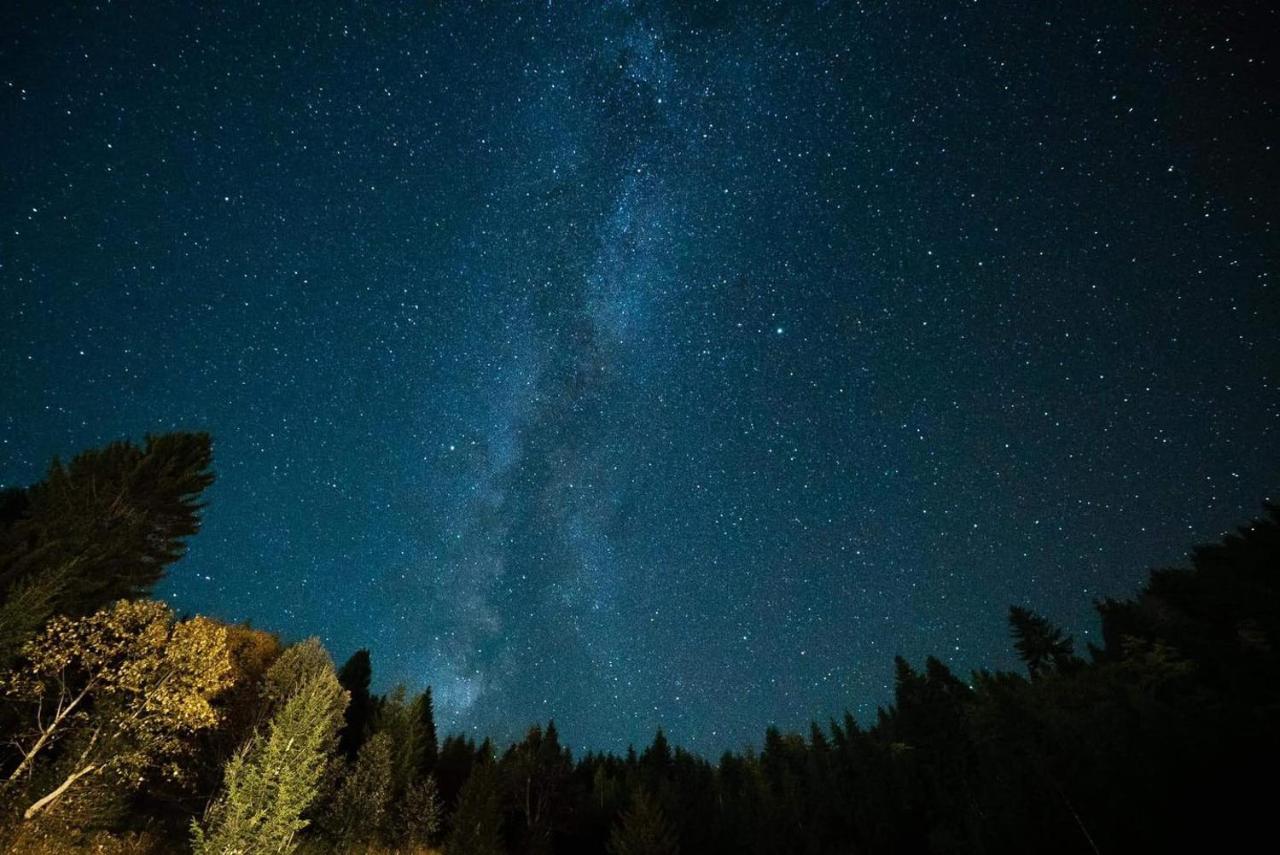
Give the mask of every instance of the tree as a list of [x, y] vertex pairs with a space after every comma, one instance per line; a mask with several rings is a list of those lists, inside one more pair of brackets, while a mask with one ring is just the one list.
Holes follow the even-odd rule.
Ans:
[[413, 702], [412, 713], [417, 725], [417, 731], [420, 748], [418, 756], [420, 774], [425, 775], [433, 771], [438, 759], [439, 749], [436, 725], [434, 719], [434, 711], [432, 690], [429, 685]]
[[434, 773], [439, 789], [442, 802], [449, 808], [456, 806], [463, 787], [477, 761], [477, 747], [473, 741], [461, 735], [454, 734], [446, 737], [441, 746]]
[[497, 767], [491, 758], [486, 756], [476, 763], [461, 791], [458, 806], [452, 821], [452, 827], [445, 848], [449, 855], [502, 855], [505, 851], [501, 835], [502, 811], [500, 780]]
[[375, 733], [360, 749], [356, 761], [350, 765], [335, 795], [326, 824], [331, 838], [344, 851], [358, 844], [377, 840], [385, 829], [388, 810], [393, 793], [392, 750], [392, 739], [388, 733]]
[[631, 805], [615, 825], [608, 844], [609, 855], [677, 855], [679, 848], [675, 833], [666, 820], [661, 810], [653, 799], [641, 788], [634, 793]]
[[1030, 677], [1037, 678], [1053, 671], [1068, 671], [1080, 664], [1073, 654], [1073, 639], [1069, 636], [1064, 637], [1062, 631], [1034, 612], [1017, 606], [1010, 606], [1009, 621], [1016, 651], [1027, 666]]
[[200, 494], [212, 483], [210, 435], [203, 433], [173, 433], [147, 437], [142, 448], [124, 440], [78, 455], [65, 465], [55, 459], [44, 480], [4, 502], [5, 525], [0, 526], [0, 659], [8, 663], [23, 643], [53, 614], [88, 615], [118, 599], [144, 597], [163, 576], [166, 568], [185, 553], [185, 539], [199, 531]]
[[374, 733], [386, 733], [395, 747], [392, 759], [392, 790], [397, 799], [415, 782], [425, 777], [433, 766], [437, 749], [435, 729], [432, 721], [429, 694], [420, 695], [406, 702], [404, 686], [397, 686], [391, 693], [379, 700], [373, 728]]
[[433, 842], [439, 832], [443, 815], [443, 808], [434, 776], [429, 774], [420, 780], [410, 785], [404, 796], [398, 803], [399, 808], [395, 823], [397, 835], [402, 842], [411, 846], [426, 846]]
[[339, 683], [327, 653], [315, 638], [288, 648], [267, 672], [264, 696], [275, 709], [265, 733], [254, 736], [228, 763], [223, 792], [210, 809], [204, 828], [193, 823], [193, 851], [199, 855], [246, 855], [250, 853], [288, 853], [296, 849], [295, 836], [310, 823], [303, 815], [317, 798], [342, 721], [348, 695]]
[[179, 777], [181, 769], [170, 762], [190, 746], [191, 736], [216, 724], [218, 716], [210, 701], [232, 681], [226, 627], [202, 617], [176, 623], [166, 604], [152, 601], [122, 601], [85, 618], [56, 617], [22, 649], [26, 664], [3, 680], [6, 693], [35, 707], [36, 727], [25, 742], [18, 740], [21, 759], [8, 778], [13, 782], [29, 774], [34, 763], [54, 744], [75, 738], [76, 758], [60, 784], [27, 807], [23, 818], [30, 819], [88, 776], [114, 775], [121, 782], [136, 782], [149, 768], [160, 765], [168, 776]]
[[557, 820], [562, 792], [571, 773], [572, 764], [569, 752], [561, 747], [554, 722], [549, 722], [545, 732], [538, 726], [531, 727], [524, 740], [510, 749], [502, 762], [509, 803], [514, 806], [522, 827], [521, 850], [529, 853], [550, 851], [552, 832]]
[[375, 712], [375, 705], [370, 692], [372, 671], [369, 650], [360, 648], [338, 670], [338, 679], [343, 688], [349, 693], [350, 699], [345, 715], [345, 723], [340, 733], [340, 749], [347, 758], [354, 759], [360, 747], [369, 735]]

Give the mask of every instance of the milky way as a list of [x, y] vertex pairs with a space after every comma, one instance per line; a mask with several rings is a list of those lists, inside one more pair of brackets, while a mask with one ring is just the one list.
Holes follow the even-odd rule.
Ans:
[[572, 746], [619, 750], [664, 724], [673, 740], [708, 754], [851, 709], [865, 719], [890, 698], [893, 655], [937, 655], [959, 670], [1012, 664], [1003, 619], [1010, 602], [1036, 607], [1088, 642], [1095, 597], [1129, 594], [1149, 568], [1253, 515], [1280, 480], [1274, 152], [1273, 74], [1256, 31], [1229, 9], [1144, 14], [1107, 4], [763, 3], [319, 3], [201, 9], [156, 3], [10, 12], [0, 30], [0, 280], [8, 319], [0, 349], [0, 482], [29, 483], [50, 459], [114, 438], [182, 427], [214, 433], [218, 474], [202, 532], [160, 593], [179, 607], [324, 640], [339, 659], [369, 646], [378, 687], [434, 685], [445, 725], [504, 738], [553, 717]]

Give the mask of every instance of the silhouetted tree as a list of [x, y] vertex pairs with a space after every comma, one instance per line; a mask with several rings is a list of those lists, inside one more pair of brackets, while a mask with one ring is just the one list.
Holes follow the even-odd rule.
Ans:
[[1080, 662], [1073, 656], [1073, 640], [1041, 616], [1029, 610], [1016, 606], [1010, 606], [1009, 621], [1015, 649], [1025, 664], [1031, 677], [1037, 678], [1052, 670], [1060, 672], [1074, 668]]
[[369, 736], [376, 707], [370, 692], [372, 672], [369, 650], [360, 648], [338, 669], [338, 680], [350, 697], [345, 714], [345, 722], [339, 737], [339, 749], [350, 759], [354, 759], [360, 747]]
[[679, 849], [675, 833], [666, 820], [660, 808], [642, 788], [635, 792], [630, 807], [622, 814], [611, 835], [608, 846], [609, 855], [678, 855]]
[[505, 851], [501, 835], [502, 819], [502, 800], [501, 783], [497, 766], [492, 759], [485, 757], [475, 764], [460, 794], [458, 807], [452, 819], [451, 828], [445, 847], [449, 855], [502, 855]]
[[55, 460], [43, 480], [18, 494], [10, 493], [5, 499], [0, 539], [0, 666], [11, 661], [19, 646], [53, 614], [86, 615], [118, 599], [144, 597], [163, 576], [166, 568], [185, 554], [185, 539], [199, 531], [200, 495], [212, 483], [210, 435], [203, 433], [173, 433], [147, 437], [141, 448], [125, 440], [76, 455], [67, 465]]

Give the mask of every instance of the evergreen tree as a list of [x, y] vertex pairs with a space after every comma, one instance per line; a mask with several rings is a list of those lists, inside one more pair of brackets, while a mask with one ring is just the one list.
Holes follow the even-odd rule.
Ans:
[[657, 790], [665, 779], [670, 769], [672, 761], [672, 754], [670, 745], [663, 729], [659, 728], [656, 732], [653, 742], [641, 754], [638, 761], [639, 768], [644, 781], [653, 791]]
[[354, 759], [360, 747], [370, 734], [376, 707], [370, 692], [372, 671], [369, 650], [360, 648], [349, 658], [338, 671], [338, 681], [349, 694], [350, 698], [345, 715], [345, 723], [340, 734], [340, 751], [350, 759]]
[[144, 597], [172, 564], [185, 553], [185, 539], [199, 531], [200, 494], [212, 483], [210, 437], [204, 433], [176, 433], [147, 437], [142, 448], [123, 440], [100, 449], [81, 453], [65, 465], [55, 459], [43, 480], [19, 494], [9, 493], [4, 502], [5, 525], [0, 525], [0, 660], [11, 661], [21, 643], [53, 614], [87, 615], [119, 599]]
[[615, 825], [608, 844], [609, 855], [678, 855], [679, 849], [675, 833], [666, 820], [660, 808], [643, 789], [638, 789], [634, 794], [631, 805]]
[[448, 810], [456, 808], [461, 790], [469, 776], [477, 760], [477, 747], [474, 742], [460, 735], [449, 735], [442, 743], [434, 774], [439, 788], [442, 802]]
[[503, 759], [502, 768], [509, 800], [520, 827], [514, 832], [522, 852], [532, 853], [550, 851], [552, 831], [557, 821], [561, 797], [571, 772], [572, 762], [569, 752], [560, 745], [554, 722], [549, 722], [545, 731], [537, 726], [530, 728], [524, 740], [510, 749]]
[[1064, 637], [1062, 631], [1034, 612], [1017, 606], [1010, 606], [1009, 619], [1015, 648], [1033, 679], [1054, 671], [1062, 672], [1073, 668], [1080, 662], [1073, 656], [1073, 639], [1069, 636]]
[[419, 762], [419, 774], [425, 775], [433, 771], [438, 760], [439, 750], [438, 738], [434, 715], [432, 690], [429, 685], [413, 702], [413, 715], [417, 722], [420, 743]]
[[297, 848], [296, 835], [309, 824], [304, 815], [318, 795], [343, 718], [347, 695], [336, 678], [330, 658], [316, 639], [312, 639], [287, 649], [268, 671], [266, 698], [277, 706], [265, 733], [255, 736], [228, 762], [223, 792], [211, 807], [205, 827], [193, 824], [193, 851], [198, 855], [248, 855], [252, 853], [290, 853]]
[[336, 793], [326, 824], [330, 838], [342, 850], [353, 849], [356, 844], [372, 842], [381, 837], [386, 827], [389, 807], [393, 793], [392, 752], [392, 739], [386, 732], [374, 734], [359, 750], [356, 761], [351, 764]]
[[434, 775], [428, 774], [421, 779], [412, 784], [398, 804], [398, 814], [396, 823], [398, 840], [410, 846], [425, 846], [434, 842], [440, 830], [443, 817], [443, 809]]
[[484, 757], [475, 764], [459, 796], [459, 803], [452, 820], [452, 827], [445, 846], [448, 855], [502, 855], [505, 851], [501, 835], [502, 813], [501, 783], [497, 766], [490, 758]]

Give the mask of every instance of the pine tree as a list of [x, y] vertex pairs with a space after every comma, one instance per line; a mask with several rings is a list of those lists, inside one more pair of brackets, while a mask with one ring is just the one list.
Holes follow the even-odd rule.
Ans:
[[347, 699], [326, 652], [315, 638], [287, 649], [268, 671], [266, 698], [277, 706], [265, 733], [255, 736], [228, 762], [223, 792], [211, 808], [205, 828], [193, 824], [193, 851], [198, 855], [248, 855], [252, 853], [288, 853], [296, 850], [296, 835], [309, 824], [303, 815], [313, 804], [328, 766]]
[[1034, 612], [1017, 606], [1010, 606], [1009, 620], [1016, 650], [1026, 665], [1031, 678], [1040, 677], [1052, 671], [1068, 671], [1080, 663], [1073, 655], [1073, 641], [1071, 637], [1064, 637], [1062, 631]]
[[350, 700], [345, 715], [345, 723], [340, 734], [340, 751], [350, 759], [354, 759], [360, 747], [369, 736], [375, 712], [375, 706], [370, 690], [372, 672], [369, 650], [360, 648], [349, 658], [338, 671], [338, 679], [343, 688], [350, 694]]
[[426, 846], [433, 842], [439, 832], [443, 816], [443, 808], [434, 776], [429, 774], [411, 785], [400, 802], [396, 825], [399, 839], [410, 846]]
[[452, 820], [452, 827], [445, 848], [449, 855], [502, 855], [505, 851], [501, 834], [502, 815], [501, 786], [497, 765], [487, 756], [475, 764], [460, 793], [458, 806]]
[[660, 808], [642, 788], [635, 792], [630, 806], [615, 825], [608, 844], [609, 855], [678, 855], [679, 849], [675, 833], [666, 820]]
[[388, 808], [393, 794], [392, 753], [392, 738], [384, 732], [375, 734], [360, 748], [356, 761], [351, 764], [336, 793], [326, 825], [330, 836], [341, 850], [352, 849], [357, 843], [365, 843], [377, 840], [386, 829]]
[[212, 483], [210, 437], [203, 433], [174, 433], [147, 437], [142, 448], [124, 441], [78, 455], [65, 465], [55, 459], [43, 481], [5, 499], [5, 524], [0, 527], [0, 660], [10, 661], [22, 643], [53, 614], [88, 615], [119, 599], [144, 597], [172, 564], [185, 553], [185, 539], [199, 531], [200, 494]]

